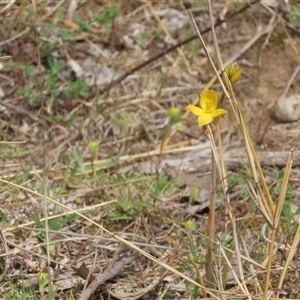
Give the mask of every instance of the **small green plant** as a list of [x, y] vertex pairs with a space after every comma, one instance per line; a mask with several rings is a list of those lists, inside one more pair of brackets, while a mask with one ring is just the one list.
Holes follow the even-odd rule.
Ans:
[[[39, 289], [41, 296], [43, 296], [44, 298], [45, 290], [46, 286], [48, 286], [49, 282], [48, 274], [44, 272], [39, 272], [38, 275]], [[52, 300], [54, 300], [56, 297], [57, 291], [57, 287], [51, 287], [50, 291], [49, 291], [47, 299]]]
[[39, 289], [42, 290], [47, 286], [49, 282], [48, 278], [48, 274], [44, 272], [38, 272], [38, 273]]
[[146, 31], [141, 32], [141, 34], [139, 36], [137, 41], [139, 45], [142, 45], [140, 46], [144, 45], [147, 40], [149, 36], [149, 32], [145, 30]]
[[27, 299], [34, 300], [38, 300], [39, 298], [36, 293], [36, 292], [33, 288], [29, 287], [22, 286], [22, 282], [21, 285], [21, 287], [13, 282], [9, 279], [7, 279], [6, 282], [8, 285], [5, 289], [4, 293], [3, 294], [3, 298], [0, 299], [7, 299], [20, 300]]
[[[297, 214], [297, 212], [293, 213], [291, 208], [294, 195], [293, 189], [289, 186], [286, 193], [285, 198], [283, 205], [282, 210], [281, 224], [283, 229], [283, 232], [287, 233], [290, 230], [292, 222], [293, 215]], [[279, 195], [281, 187], [284, 174], [284, 170], [277, 169], [276, 175], [277, 177], [272, 176], [275, 184], [273, 185], [272, 186], [270, 191], [273, 198], [276, 202]]]
[[0, 222], [4, 224], [9, 225], [10, 223], [10, 222], [6, 214], [1, 210], [0, 211]]
[[[153, 214], [157, 214], [160, 210], [160, 205], [154, 205], [158, 200], [164, 197], [168, 197], [173, 191], [174, 193], [175, 182], [172, 178], [162, 174], [155, 176], [148, 177], [138, 173], [130, 173], [132, 174], [121, 175], [117, 175], [110, 180], [110, 185], [115, 186], [109, 194], [113, 193], [118, 200], [117, 202], [113, 204], [113, 208], [107, 212], [107, 220], [111, 221], [122, 220], [130, 221], [134, 220], [139, 216], [148, 216]], [[124, 189], [128, 189], [129, 193], [124, 193]]]
[[49, 58], [49, 62], [50, 70], [49, 68], [48, 73], [50, 77], [54, 77], [55, 75], [55, 78], [62, 69], [63, 67], [63, 65], [62, 61], [56, 58]]
[[248, 185], [247, 184], [245, 181], [245, 177], [243, 176], [241, 176], [241, 172], [239, 173], [234, 173], [230, 176], [228, 178], [228, 182], [229, 188], [228, 192], [232, 191], [230, 190], [234, 191], [237, 189], [244, 191], [240, 194], [239, 198], [240, 197], [242, 199], [247, 199], [249, 196], [247, 190], [244, 188]]
[[146, 180], [146, 184], [152, 196], [155, 205], [158, 199], [162, 197], [166, 196], [172, 193], [176, 188], [176, 183], [172, 177], [164, 174], [159, 174], [156, 178], [152, 179]]
[[79, 12], [75, 12], [74, 15], [74, 19], [77, 25], [78, 25], [78, 29], [77, 27], [76, 32], [91, 32], [91, 21], [86, 21], [82, 20], [81, 16], [77, 13]]
[[27, 99], [29, 104], [31, 105], [35, 105], [40, 103], [40, 95], [32, 88], [26, 86], [22, 86], [19, 90], [19, 95], [25, 99]]
[[300, 11], [293, 7], [291, 7], [289, 12], [288, 13], [288, 18], [290, 23], [294, 25], [299, 27], [300, 25]]
[[69, 81], [68, 85], [68, 89], [65, 91], [64, 92], [64, 97], [68, 99], [72, 99], [75, 96], [79, 97], [77, 96], [86, 97], [88, 94], [88, 85], [82, 79], [78, 78], [74, 81]]
[[113, 117], [111, 122], [114, 130], [116, 134], [123, 132], [123, 133], [130, 127], [128, 126], [131, 120], [132, 120], [131, 116], [126, 116], [122, 117]]
[[73, 42], [75, 37], [75, 33], [74, 32], [69, 29], [71, 28], [65, 27], [64, 27], [59, 30], [59, 35], [61, 38], [63, 42]]
[[35, 74], [34, 73], [34, 66], [32, 65], [28, 65], [27, 67], [26, 65], [24, 72], [25, 70], [25, 74], [27, 78], [27, 79], [32, 80]]
[[[110, 22], [118, 16], [120, 10], [116, 6], [112, 5], [105, 9], [103, 13], [99, 17], [99, 13], [92, 8], [93, 17], [87, 20], [83, 20], [77, 11], [74, 14], [74, 19], [78, 27], [73, 31], [67, 27], [62, 27], [59, 31], [60, 36], [64, 42], [72, 42], [77, 34], [84, 32], [88, 32], [93, 33], [92, 24], [96, 22], [102, 25], [106, 29], [109, 34], [112, 30]], [[60, 22], [62, 17], [62, 12], [57, 10], [53, 24], [56, 24]], [[106, 34], [101, 37], [103, 41], [108, 41], [108, 35]]]
[[[48, 220], [48, 226], [50, 230], [58, 231], [65, 225], [73, 222], [81, 218], [81, 217], [74, 213], [63, 217], [52, 218]], [[45, 227], [45, 221], [41, 221], [41, 220], [37, 212], [35, 210], [34, 215], [34, 219], [36, 227], [37, 228], [44, 229]], [[45, 234], [40, 232], [39, 237], [42, 241], [45, 241]], [[89, 215], [94, 211], [86, 211], [81, 213], [84, 215]], [[57, 214], [56, 209], [54, 209], [53, 214], [54, 217]]]
[[58, 90], [59, 80], [58, 76], [59, 72], [63, 69], [63, 65], [62, 61], [56, 58], [52, 58], [52, 57], [47, 61], [49, 61], [49, 65], [50, 67], [47, 72], [48, 76], [48, 78], [46, 82], [47, 84], [47, 89], [53, 99], [57, 99], [61, 93], [62, 92]]
[[55, 13], [54, 17], [52, 21], [51, 26], [55, 27], [56, 25], [62, 21], [64, 17], [65, 9], [63, 7], [59, 7]]
[[138, 215], [136, 211], [141, 212], [145, 215], [147, 215], [148, 207], [148, 205], [144, 198], [140, 195], [138, 195], [135, 199], [131, 199], [130, 195], [124, 195], [123, 190], [123, 186], [119, 194], [119, 198], [120, 200], [116, 202], [114, 209], [108, 213], [107, 220], [112, 221], [131, 221], [135, 220]]
[[193, 55], [194, 56], [198, 55], [201, 49], [201, 43], [197, 40], [195, 40], [191, 42], [190, 47], [191, 51]]
[[91, 165], [91, 167], [93, 171], [94, 175], [96, 175], [95, 172], [94, 165], [94, 161], [97, 159], [99, 147], [99, 141], [94, 140], [96, 141], [91, 141], [89, 144], [89, 149], [92, 156]]
[[77, 168], [78, 166], [81, 172], [82, 171], [85, 169], [83, 156], [81, 151], [77, 145], [75, 151], [75, 156]]
[[30, 172], [32, 171], [32, 165], [30, 165], [23, 168], [23, 173], [20, 177], [16, 177], [15, 179], [15, 183], [19, 185], [20, 185], [29, 180], [30, 176]]
[[109, 21], [114, 19], [118, 16], [119, 12], [118, 8], [116, 6], [112, 5], [105, 9], [103, 13], [100, 16], [100, 17], [94, 12], [95, 21], [96, 21], [102, 25], [110, 32], [111, 30], [111, 26], [109, 25]]
[[13, 62], [8, 64], [10, 69], [18, 68], [21, 69], [24, 73], [25, 77], [25, 81], [24, 85], [19, 88], [18, 91], [19, 96], [20, 96], [25, 99], [28, 100], [29, 104], [32, 105], [39, 104], [41, 96], [40, 95], [33, 84], [33, 80], [35, 76], [34, 67], [35, 66], [31, 65], [23, 66], [24, 65], [19, 66], [15, 63]]

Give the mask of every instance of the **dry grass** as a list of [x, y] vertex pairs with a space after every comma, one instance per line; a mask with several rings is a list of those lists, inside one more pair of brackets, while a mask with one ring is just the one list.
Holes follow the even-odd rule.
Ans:
[[[293, 150], [286, 159], [286, 167], [281, 170], [275, 167], [261, 168], [256, 150], [286, 150], [296, 145], [297, 124], [281, 125], [270, 118], [267, 110], [282, 93], [299, 59], [299, 30], [296, 11], [292, 17], [282, 10], [276, 12], [274, 7], [256, 4], [205, 36], [203, 44], [197, 39], [169, 53], [127, 76], [120, 84], [110, 84], [118, 77], [175, 44], [194, 35], [195, 31], [182, 0], [160, 3], [116, 2], [112, 3], [48, 1], [19, 2], [8, 1], [0, 6], [0, 48], [2, 56], [11, 56], [10, 60], [1, 61], [1, 133], [3, 141], [0, 145], [2, 165], [1, 174], [1, 294], [3, 299], [111, 299], [194, 299], [209, 298], [220, 299], [237, 298], [258, 299], [281, 298], [298, 299], [300, 295], [298, 252], [300, 229], [294, 206], [299, 187], [299, 169], [292, 169]], [[223, 105], [230, 112], [204, 134], [192, 116], [188, 116], [185, 109], [201, 91], [211, 87], [224, 97]], [[196, 26], [202, 33], [212, 20], [241, 7], [240, 3], [214, 3], [209, 18], [206, 5], [201, 1], [190, 6]], [[232, 88], [225, 75], [221, 78], [214, 68], [223, 69], [223, 64], [239, 59], [244, 73], [242, 80]], [[244, 149], [248, 158], [244, 169], [228, 170], [225, 155], [233, 147]], [[210, 147], [216, 159], [207, 175], [193, 170]], [[299, 93], [297, 75], [287, 92]], [[190, 159], [191, 168], [183, 169], [184, 159]], [[271, 72], [285, 69], [275, 78]], [[173, 113], [172, 107], [178, 108], [182, 113]], [[275, 59], [281, 46], [285, 50]], [[292, 9], [300, 9], [292, 3]], [[258, 63], [261, 68], [252, 68]]]

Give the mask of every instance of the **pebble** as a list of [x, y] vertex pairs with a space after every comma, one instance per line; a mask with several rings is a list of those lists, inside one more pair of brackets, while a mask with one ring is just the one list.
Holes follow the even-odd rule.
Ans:
[[295, 94], [288, 97], [280, 97], [276, 102], [272, 109], [273, 111], [273, 115], [278, 122], [290, 122], [297, 121], [300, 117], [300, 94]]

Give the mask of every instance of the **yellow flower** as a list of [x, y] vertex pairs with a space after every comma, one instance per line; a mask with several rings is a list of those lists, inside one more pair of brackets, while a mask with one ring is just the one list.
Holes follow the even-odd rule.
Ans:
[[207, 125], [213, 121], [213, 119], [218, 117], [226, 113], [227, 113], [227, 111], [223, 109], [217, 109], [218, 97], [215, 91], [211, 90], [208, 90], [204, 91], [200, 98], [200, 108], [193, 105], [189, 105], [185, 108], [187, 109], [193, 113], [194, 115], [198, 116], [198, 122], [199, 126], [202, 126]]
[[93, 153], [96, 153], [98, 151], [99, 145], [99, 141], [95, 140], [93, 142], [92, 140], [89, 144], [90, 151]]
[[185, 221], [185, 224], [188, 228], [195, 229], [196, 225], [196, 223], [194, 219], [189, 219]]

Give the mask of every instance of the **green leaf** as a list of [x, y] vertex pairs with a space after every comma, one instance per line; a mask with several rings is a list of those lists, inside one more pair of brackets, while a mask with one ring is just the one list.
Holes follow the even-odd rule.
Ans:
[[143, 45], [147, 40], [149, 35], [148, 31], [143, 31], [139, 36], [137, 41], [139, 45]]
[[62, 70], [63, 66], [63, 65], [62, 61], [56, 58], [53, 58], [53, 60], [50, 59], [49, 61], [50, 69], [49, 75], [51, 76], [55, 76]]
[[59, 7], [54, 16], [52, 25], [57, 25], [62, 19], [63, 21], [64, 15], [64, 9], [61, 7]]
[[79, 148], [76, 145], [75, 156], [77, 164], [82, 172], [84, 169], [84, 160], [81, 152]]
[[36, 227], [37, 228], [43, 228], [43, 225], [41, 221], [40, 220], [38, 213], [35, 211], [34, 212], [34, 219]]
[[61, 37], [64, 42], [69, 42], [74, 40], [75, 33], [74, 35], [73, 31], [72, 33], [69, 28], [63, 28], [58, 31], [60, 32], [58, 32], [60, 37]]
[[57, 219], [50, 219], [48, 222], [48, 226], [50, 230], [54, 230], [57, 231], [61, 229], [62, 225], [61, 221], [58, 217]]
[[99, 19], [101, 23], [104, 23], [111, 19], [115, 19], [118, 15], [119, 11], [116, 6], [113, 5], [109, 7], [105, 9], [105, 10]]
[[2, 210], [0, 210], [0, 219], [3, 223], [7, 225], [8, 224], [10, 224], [10, 222], [5, 213], [4, 214]]

